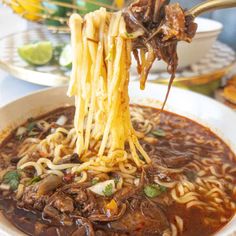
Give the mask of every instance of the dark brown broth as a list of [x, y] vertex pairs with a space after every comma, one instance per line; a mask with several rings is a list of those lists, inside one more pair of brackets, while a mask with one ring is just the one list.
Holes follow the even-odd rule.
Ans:
[[[155, 146], [155, 153], [147, 152], [154, 162], [156, 159], [165, 163], [165, 159], [172, 158], [172, 156], [177, 156], [189, 158], [195, 156], [210, 158], [216, 154], [222, 161], [222, 163], [229, 163], [231, 166], [236, 167], [236, 163], [231, 160], [236, 158], [229, 147], [218, 137], [207, 128], [189, 119], [169, 112], [163, 111], [160, 116], [160, 123], [154, 126], [153, 131], [160, 128], [165, 131], [165, 137], [158, 137], [158, 142]], [[77, 228], [75, 223], [71, 226], [64, 226], [42, 218], [41, 212], [36, 210], [24, 209], [18, 207], [13, 199], [14, 193], [6, 196], [0, 192], [0, 204], [2, 212], [17, 228], [30, 235], [48, 235], [52, 236], [57, 235], [56, 228], [59, 228], [61, 236], [70, 235]], [[214, 224], [204, 225], [202, 220], [206, 213], [204, 209], [194, 208], [186, 209], [184, 205], [179, 204], [173, 201], [166, 205], [161, 201], [166, 198], [170, 200], [170, 191], [168, 190], [157, 198], [159, 208], [159, 205], [169, 222], [173, 222], [176, 214], [184, 220], [184, 227], [182, 235], [195, 236], [199, 236], [210, 235], [216, 232], [220, 229], [233, 217], [234, 213], [232, 209], [222, 213], [219, 211], [208, 215], [214, 219], [219, 219], [223, 216], [227, 218], [227, 222], [218, 222], [215, 226]], [[135, 219], [131, 219], [127, 223], [131, 228], [134, 223], [136, 229], [132, 232], [126, 231], [121, 228], [118, 231], [111, 223], [94, 223], [95, 235], [159, 235], [161, 232], [153, 232], [141, 231], [145, 222], [131, 222]], [[50, 123], [55, 122], [60, 115], [64, 114], [70, 119], [66, 124], [73, 123], [74, 107], [62, 108], [40, 117]], [[14, 157], [16, 148], [24, 139], [18, 140], [15, 137], [15, 130], [0, 147], [0, 154], [12, 152]], [[147, 107], [143, 107], [146, 119], [151, 119], [159, 114], [159, 110]], [[0, 169], [13, 165], [10, 160], [0, 160]], [[141, 201], [147, 201], [142, 189], [137, 193], [135, 193], [135, 198], [141, 198]], [[135, 212], [130, 207], [132, 196], [127, 200], [128, 207], [126, 211], [126, 216], [130, 211], [135, 216]], [[141, 143], [146, 149], [150, 148], [146, 142], [141, 139]], [[96, 197], [97, 204], [102, 204], [103, 198]], [[35, 233], [35, 224], [41, 229], [41, 233]], [[205, 196], [200, 196], [203, 203], [208, 201]], [[229, 193], [229, 195], [235, 203], [236, 197]], [[177, 178], [176, 173], [169, 176], [174, 179]], [[10, 142], [14, 145], [10, 148], [6, 146]], [[104, 234], [98, 233], [99, 229], [106, 233]], [[236, 176], [234, 175], [234, 185], [236, 182]], [[180, 163], [184, 169], [186, 165]], [[66, 186], [67, 182], [63, 182], [63, 186]], [[44, 138], [47, 134], [46, 133], [40, 138]], [[217, 151], [220, 146], [222, 151]], [[186, 170], [192, 170], [188, 166]], [[150, 228], [154, 226], [150, 222]], [[174, 163], [170, 162], [171, 166]]]

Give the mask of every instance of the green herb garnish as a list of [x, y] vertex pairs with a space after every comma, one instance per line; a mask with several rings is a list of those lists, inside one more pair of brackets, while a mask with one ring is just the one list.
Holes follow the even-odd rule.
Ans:
[[125, 32], [126, 37], [129, 38], [133, 38], [135, 36], [131, 33]]
[[32, 121], [34, 122], [29, 123], [27, 126], [27, 131], [30, 132], [33, 130], [36, 124], [36, 122]]
[[151, 132], [154, 136], [158, 137], [162, 137], [166, 136], [166, 135], [165, 131], [159, 128], [159, 129], [152, 131]]
[[20, 173], [17, 171], [10, 171], [6, 173], [3, 177], [3, 183], [6, 184], [10, 185], [10, 187], [12, 190], [16, 190], [19, 184], [20, 180]]
[[36, 176], [34, 177], [30, 180], [29, 181], [27, 184], [28, 186], [31, 185], [32, 185], [40, 181], [41, 181], [41, 177], [40, 176]]
[[114, 179], [114, 183], [117, 184], [119, 183], [119, 178], [118, 177]]
[[39, 134], [39, 132], [31, 131], [28, 133], [28, 136], [35, 136]]
[[113, 193], [113, 187], [112, 183], [111, 183], [107, 185], [103, 191], [103, 194], [108, 197], [112, 195]]
[[94, 185], [98, 183], [99, 183], [99, 178], [95, 178], [97, 177], [93, 178], [91, 183], [93, 184], [91, 185]]
[[166, 187], [156, 184], [152, 184], [150, 185], [146, 185], [144, 188], [144, 192], [147, 197], [152, 198], [159, 196], [161, 194], [166, 191]]

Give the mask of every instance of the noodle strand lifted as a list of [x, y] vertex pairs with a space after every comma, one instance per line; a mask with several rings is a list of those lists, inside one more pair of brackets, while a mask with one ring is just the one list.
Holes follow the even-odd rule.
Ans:
[[[117, 165], [118, 167], [129, 163], [128, 159], [116, 158], [108, 158], [115, 155], [117, 150], [123, 151], [123, 155], [127, 155], [128, 149], [134, 163], [139, 167], [145, 162], [140, 159], [140, 155], [149, 164], [150, 159], [139, 143], [131, 123], [129, 107], [128, 85], [129, 81], [129, 70], [131, 62], [131, 40], [126, 37], [126, 26], [121, 12], [110, 14], [103, 7], [101, 9], [86, 15], [83, 20], [78, 14], [72, 15], [70, 19], [71, 37], [72, 47], [75, 55], [73, 57], [73, 68], [72, 75], [68, 91], [68, 96], [75, 96], [76, 111], [74, 121], [77, 136], [76, 151], [79, 155], [86, 155], [90, 147], [90, 143], [99, 142], [99, 149], [95, 155], [98, 163], [100, 159], [104, 167], [107, 167], [108, 163], [102, 161], [106, 155], [109, 162], [109, 166]], [[129, 145], [129, 148], [125, 150], [126, 141]]]

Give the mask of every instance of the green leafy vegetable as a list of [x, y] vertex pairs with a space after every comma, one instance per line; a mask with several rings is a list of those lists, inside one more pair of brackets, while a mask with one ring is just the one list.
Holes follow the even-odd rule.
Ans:
[[149, 184], [151, 185], [146, 185], [144, 188], [144, 192], [147, 197], [152, 198], [159, 196], [161, 194], [166, 191], [166, 187], [156, 184]]
[[19, 184], [20, 180], [20, 173], [17, 171], [10, 171], [6, 173], [3, 177], [3, 183], [6, 184], [10, 185], [10, 187], [12, 190], [16, 190]]
[[28, 136], [34, 136], [39, 134], [39, 132], [31, 131], [28, 133]]
[[92, 179], [92, 185], [94, 185], [98, 183], [99, 182], [99, 178], [96, 178], [96, 177]]
[[158, 137], [162, 137], [166, 136], [166, 135], [165, 131], [159, 128], [160, 129], [155, 130], [151, 132], [154, 136]]
[[125, 33], [127, 38], [133, 38], [135, 36], [131, 33], [125, 32], [127, 33]]
[[27, 184], [28, 186], [31, 185], [32, 185], [40, 181], [41, 179], [41, 177], [40, 176], [36, 176], [34, 177], [30, 180], [29, 181]]
[[34, 122], [29, 123], [27, 127], [27, 131], [30, 132], [33, 130], [36, 124], [36, 122], [32, 121]]
[[189, 181], [191, 182], [195, 182], [196, 178], [197, 178], [197, 174], [193, 171], [189, 170], [185, 171], [184, 173]]
[[107, 185], [103, 191], [103, 194], [108, 197], [112, 195], [113, 193], [113, 187], [112, 183], [111, 183]]

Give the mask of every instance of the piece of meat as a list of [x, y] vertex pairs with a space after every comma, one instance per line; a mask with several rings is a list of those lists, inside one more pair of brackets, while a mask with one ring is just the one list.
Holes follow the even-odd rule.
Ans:
[[52, 206], [50, 205], [46, 205], [44, 209], [42, 214], [43, 218], [49, 220], [54, 224], [58, 225], [63, 224], [61, 225], [71, 226], [73, 224], [73, 220], [66, 214], [62, 213], [58, 210]]
[[62, 182], [62, 178], [60, 176], [54, 175], [49, 175], [46, 177], [38, 183], [37, 184], [37, 193], [39, 196], [42, 195], [46, 194], [54, 190], [61, 185]]
[[47, 202], [49, 198], [49, 195], [43, 195], [39, 196], [37, 193], [37, 185], [33, 185], [33, 186], [26, 187], [26, 188], [23, 194], [21, 201], [20, 201], [17, 203], [18, 207], [28, 209], [35, 209], [41, 211], [42, 211]]
[[124, 214], [126, 210], [126, 204], [122, 204], [119, 210], [118, 214], [112, 215], [108, 217], [106, 214], [93, 214], [88, 217], [88, 218], [90, 221], [107, 222], [115, 221], [120, 219]]
[[87, 217], [96, 211], [97, 212], [98, 212], [97, 207], [97, 203], [95, 198], [92, 192], [86, 188], [90, 185], [86, 184], [76, 184], [72, 183], [74, 184], [69, 184], [61, 189], [64, 193], [71, 196], [74, 200], [74, 207], [78, 209], [82, 216]]
[[128, 187], [124, 187], [115, 193], [114, 198], [117, 202], [124, 202], [131, 197], [133, 197], [138, 191], [140, 189], [133, 186], [126, 186]]
[[[178, 65], [177, 46], [178, 41], [185, 41], [190, 42], [194, 36], [197, 29], [197, 26], [191, 18], [185, 18], [185, 13], [178, 3], [169, 4], [169, 0], [138, 0], [129, 5], [130, 6], [123, 10], [123, 14], [126, 24], [126, 29], [129, 35], [139, 35], [136, 37], [132, 38], [132, 49], [134, 52], [138, 65], [137, 70], [140, 77], [140, 88], [144, 89], [148, 74], [155, 60], [162, 60], [167, 63], [167, 70], [171, 75], [167, 93], [162, 108], [164, 107], [172, 84], [175, 77], [175, 73]], [[145, 60], [141, 60], [141, 52], [139, 56], [136, 49], [142, 49], [145, 54]], [[142, 61], [142, 64], [139, 63]]]
[[79, 220], [78, 218], [76, 222], [78, 226], [78, 229], [73, 232], [71, 236], [95, 236], [95, 234], [93, 228], [93, 227], [90, 221], [84, 218], [80, 218]]
[[58, 176], [54, 175], [49, 175], [44, 178], [44, 179], [37, 183], [33, 185], [31, 185], [25, 188], [21, 201], [17, 203], [19, 207], [29, 209], [35, 209], [41, 211], [42, 211], [44, 207], [48, 201], [53, 192], [62, 182], [62, 178]]
[[72, 198], [60, 191], [58, 192], [57, 192], [50, 197], [49, 204], [51, 205], [58, 210], [63, 213], [72, 213], [74, 210], [74, 203]]
[[192, 159], [191, 157], [183, 155], [179, 156], [175, 156], [167, 157], [163, 158], [163, 160], [168, 168], [180, 168], [184, 166], [189, 163]]
[[122, 218], [117, 221], [111, 222], [109, 224], [110, 229], [115, 230], [117, 230], [117, 232], [128, 233], [135, 235], [145, 236], [146, 235], [162, 235], [162, 233], [170, 227], [167, 218], [161, 208], [159, 208], [156, 204], [148, 202], [147, 200], [143, 200], [140, 204], [140, 207], [135, 209], [135, 210], [128, 209]]

